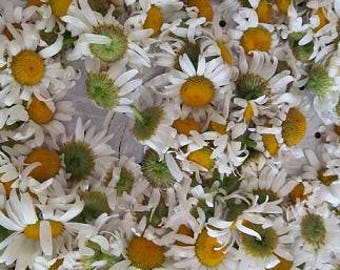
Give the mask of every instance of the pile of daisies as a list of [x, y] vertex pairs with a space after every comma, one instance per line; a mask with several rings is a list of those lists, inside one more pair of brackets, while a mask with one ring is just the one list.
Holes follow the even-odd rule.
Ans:
[[[0, 33], [0, 269], [69, 270], [171, 270], [175, 269], [202, 270], [340, 270], [340, 0], [40, 0], [1, 0]], [[132, 124], [128, 131], [144, 148], [142, 160], [117, 154], [113, 146], [116, 127], [111, 127], [115, 115], [126, 115]], [[106, 116], [101, 119], [85, 116], [76, 109], [73, 91], [80, 86], [82, 94], [78, 97], [88, 101], [87, 106], [103, 112]]]

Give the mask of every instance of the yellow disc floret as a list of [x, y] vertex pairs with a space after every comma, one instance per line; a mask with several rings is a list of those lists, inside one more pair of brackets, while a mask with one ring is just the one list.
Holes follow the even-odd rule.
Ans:
[[195, 246], [195, 252], [197, 257], [201, 263], [205, 266], [209, 268], [218, 266], [224, 259], [226, 255], [225, 250], [220, 243], [218, 243], [217, 239], [209, 236], [206, 229], [204, 229], [200, 234], [197, 239]]
[[290, 147], [296, 145], [302, 141], [306, 133], [307, 126], [307, 122], [305, 116], [296, 108], [291, 108], [288, 112], [286, 118], [286, 119], [282, 124], [282, 136], [286, 145]]
[[200, 128], [200, 123], [196, 121], [192, 118], [186, 118], [184, 119], [178, 119], [174, 121], [174, 127], [177, 131], [180, 134], [184, 134], [188, 136], [190, 135], [190, 131], [195, 131], [200, 132], [201, 126]]
[[39, 7], [43, 5], [45, 3], [40, 1], [41, 0], [28, 0], [27, 2], [27, 6], [34, 6]]
[[336, 175], [326, 175], [326, 170], [328, 169], [324, 168], [321, 168], [318, 172], [318, 178], [324, 185], [328, 186], [332, 184], [334, 182], [338, 180], [338, 176]]
[[153, 4], [147, 13], [147, 16], [143, 26], [144, 29], [148, 29], [149, 28], [153, 29], [153, 34], [155, 35], [159, 33], [161, 29], [163, 22], [161, 10], [160, 8], [154, 5]]
[[39, 54], [33, 51], [29, 50], [23, 50], [13, 57], [11, 68], [14, 79], [20, 84], [23, 85], [32, 86], [38, 84], [42, 79], [45, 73], [45, 65], [43, 60]]
[[271, 3], [265, 0], [261, 0], [259, 3], [257, 8], [256, 11], [258, 15], [259, 22], [264, 23], [269, 23], [271, 22], [274, 15], [274, 11]]
[[266, 28], [259, 26], [258, 27], [252, 28], [247, 29], [243, 34], [240, 41], [241, 46], [243, 47], [246, 53], [248, 53], [252, 51], [265, 51], [267, 52], [271, 48], [272, 38], [271, 34]]
[[[41, 221], [36, 222], [38, 223], [28, 225], [24, 230], [24, 235], [28, 238], [37, 241], [39, 241], [40, 237], [40, 223]], [[62, 234], [64, 230], [64, 224], [58, 221], [50, 220], [48, 221], [50, 225], [52, 238], [54, 239], [58, 237]]]
[[298, 183], [289, 194], [289, 197], [290, 199], [294, 204], [298, 202], [299, 201], [303, 201], [307, 199], [309, 194], [305, 194], [305, 188], [303, 184], [304, 183]]
[[211, 158], [212, 150], [208, 147], [204, 147], [201, 149], [197, 150], [190, 153], [187, 158], [188, 160], [198, 164], [203, 167], [209, 170], [213, 168], [215, 164], [214, 159]]
[[73, 0], [49, 0], [49, 2], [48, 2], [52, 10], [52, 12], [55, 16], [60, 18], [61, 17], [65, 16], [67, 14], [69, 7], [71, 4]]
[[225, 134], [227, 133], [226, 131], [226, 127], [228, 126], [212, 121], [209, 124], [209, 130], [214, 131], [220, 134]]
[[212, 21], [214, 14], [213, 8], [211, 4], [210, 0], [188, 0], [188, 5], [191, 6], [195, 6], [198, 8], [199, 12], [199, 16], [204, 17], [208, 20], [206, 21]]
[[[177, 231], [177, 234], [192, 237], [194, 236], [194, 233], [192, 229], [187, 226], [183, 224], [181, 225], [180, 225]], [[183, 246], [188, 246], [188, 244], [183, 243], [179, 241], [176, 241], [176, 245]]]
[[232, 56], [230, 52], [230, 49], [222, 42], [224, 41], [217, 41], [216, 43], [218, 47], [220, 50], [221, 55], [226, 64], [232, 65], [233, 61]]
[[247, 124], [249, 124], [252, 119], [254, 115], [254, 111], [252, 106], [250, 102], [248, 102], [243, 114], [244, 122]]
[[264, 146], [264, 148], [268, 151], [271, 156], [276, 156], [279, 150], [279, 145], [277, 140], [275, 136], [276, 135], [270, 134], [264, 134], [262, 135], [262, 139]]
[[30, 175], [37, 180], [41, 182], [43, 182], [55, 176], [58, 172], [60, 168], [61, 164], [61, 162], [58, 153], [54, 150], [46, 148], [35, 148], [37, 149], [33, 149], [31, 153], [29, 154], [25, 160], [25, 163], [30, 164], [37, 162], [41, 162], [41, 165], [32, 170], [31, 174]]
[[38, 100], [34, 95], [27, 109], [30, 119], [37, 123], [37, 124], [42, 125], [50, 123], [53, 120], [54, 114], [51, 110], [46, 104], [45, 102]]
[[164, 251], [162, 247], [147, 239], [142, 237], [135, 236], [129, 243], [127, 249], [127, 255], [132, 264], [132, 265], [144, 270], [151, 270], [158, 267], [161, 267], [164, 261]]
[[335, 133], [339, 136], [340, 136], [340, 125], [335, 125], [334, 128]]
[[270, 270], [288, 270], [292, 269], [293, 263], [293, 262], [280, 257], [279, 256], [280, 261], [275, 267], [267, 269]]
[[287, 14], [289, 5], [291, 4], [291, 0], [276, 0], [276, 3], [278, 7], [279, 11], [285, 14]]
[[324, 10], [321, 8], [320, 8], [316, 11], [315, 15], [318, 16], [319, 20], [319, 24], [314, 30], [314, 32], [316, 32], [320, 30], [322, 28], [329, 23], [328, 19], [326, 18]]
[[183, 104], [193, 107], [198, 107], [207, 105], [211, 102], [215, 95], [215, 91], [213, 83], [208, 79], [202, 76], [194, 76], [188, 78], [183, 84], [180, 90], [180, 94]]

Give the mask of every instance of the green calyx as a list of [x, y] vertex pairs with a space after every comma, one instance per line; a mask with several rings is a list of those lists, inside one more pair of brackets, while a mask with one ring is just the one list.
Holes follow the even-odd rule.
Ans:
[[160, 160], [159, 155], [154, 151], [150, 149], [145, 153], [145, 154], [144, 158], [141, 164], [141, 169], [145, 178], [152, 186], [161, 188], [165, 188], [172, 185], [174, 182], [174, 180], [169, 170], [167, 165], [164, 160]]
[[227, 208], [227, 215], [226, 220], [229, 221], [235, 221], [243, 212], [245, 210], [249, 208], [249, 205], [243, 201], [237, 201], [234, 199], [230, 199], [232, 200], [228, 200], [226, 204]]
[[86, 223], [88, 223], [98, 218], [101, 214], [106, 213], [110, 214], [111, 210], [108, 204], [106, 195], [100, 192], [96, 191], [86, 191], [81, 196], [84, 202], [84, 208], [82, 212], [77, 216], [75, 220], [79, 222]]
[[116, 185], [117, 194], [118, 196], [122, 196], [124, 192], [125, 192], [129, 193], [132, 189], [135, 179], [134, 180], [134, 175], [130, 171], [125, 168], [121, 168], [120, 177]]
[[278, 244], [278, 237], [276, 231], [270, 227], [265, 229], [260, 225], [249, 223], [244, 225], [260, 234], [262, 240], [260, 240], [253, 236], [248, 235], [244, 233], [241, 233], [241, 243], [246, 252], [250, 255], [256, 258], [264, 258], [272, 256]]
[[88, 0], [88, 3], [92, 10], [97, 11], [95, 12], [101, 13], [104, 17], [110, 8], [110, 1], [108, 0]]
[[326, 236], [326, 228], [323, 220], [321, 216], [316, 214], [308, 214], [303, 217], [300, 225], [301, 233], [302, 237], [309, 243], [315, 247], [317, 249], [324, 245]]
[[260, 204], [264, 203], [267, 198], [267, 196], [269, 201], [273, 201], [278, 200], [278, 197], [276, 193], [269, 189], [255, 189], [257, 190], [253, 190], [253, 194], [259, 196], [258, 203]]
[[61, 153], [64, 154], [64, 161], [67, 173], [71, 173], [71, 179], [80, 181], [84, 179], [91, 174], [95, 167], [94, 155], [92, 151], [89, 146], [81, 142], [76, 142], [74, 141], [64, 145], [61, 150]]
[[94, 34], [101, 35], [111, 38], [111, 43], [107, 45], [105, 44], [98, 44], [92, 43], [89, 47], [93, 55], [94, 55], [102, 61], [108, 63], [113, 63], [122, 58], [126, 52], [128, 47], [128, 41], [123, 31], [119, 26], [111, 25], [102, 25], [94, 29]]
[[179, 62], [179, 57], [185, 54], [187, 54], [187, 55], [194, 66], [196, 69], [198, 66], [198, 62], [200, 54], [200, 47], [198, 43], [194, 43], [187, 41], [178, 53], [175, 60], [175, 64], [174, 65], [175, 69], [181, 70], [181, 68]]
[[295, 32], [290, 34], [289, 34], [288, 38], [290, 47], [295, 57], [302, 62], [308, 62], [310, 57], [312, 54], [314, 49], [314, 45], [313, 42], [310, 42], [302, 46], [298, 44], [301, 39], [305, 36], [305, 33], [303, 32]]
[[221, 174], [217, 171], [219, 170], [214, 170], [213, 175], [214, 182], [215, 181], [220, 181], [220, 186], [227, 194], [231, 194], [232, 193], [238, 189], [240, 184], [240, 179], [237, 175], [233, 174], [231, 174], [228, 176], [224, 175], [222, 179], [220, 175]]
[[206, 203], [204, 199], [199, 199], [197, 205], [193, 206], [191, 209], [190, 213], [196, 218], [200, 217], [199, 216], [198, 208], [202, 209], [204, 211], [206, 218], [207, 219], [208, 219], [214, 216], [214, 209], [213, 207], [209, 207]]
[[332, 85], [332, 81], [330, 77], [329, 78], [328, 73], [324, 66], [319, 64], [314, 64], [311, 68], [309, 74], [309, 78], [306, 87], [316, 94], [318, 96], [322, 98], [326, 96], [328, 94], [329, 90]]
[[90, 98], [99, 106], [105, 109], [110, 109], [114, 108], [119, 104], [118, 87], [115, 86], [113, 81], [104, 73], [90, 73], [86, 82], [87, 86], [87, 93]]
[[150, 218], [149, 221], [152, 226], [159, 226], [161, 223], [163, 218], [167, 217], [168, 213], [168, 208], [165, 203], [164, 200], [161, 200], [159, 204], [155, 210], [153, 214]]
[[138, 140], [142, 141], [150, 139], [153, 135], [155, 135], [157, 129], [164, 116], [164, 112], [162, 108], [157, 106], [153, 107], [149, 107], [144, 110], [145, 111], [140, 112], [135, 106], [131, 107], [136, 119], [135, 124], [133, 130], [135, 136]]
[[270, 89], [268, 83], [261, 77], [255, 74], [250, 73], [246, 73], [241, 75], [240, 76], [236, 82], [236, 92], [238, 97], [243, 98], [247, 100], [253, 100], [258, 98], [264, 95], [269, 95], [270, 93]]
[[95, 251], [93, 256], [83, 256], [80, 261], [81, 261], [84, 270], [92, 270], [96, 268], [92, 264], [99, 261], [106, 261], [106, 263], [104, 267], [99, 269], [108, 270], [113, 266], [120, 261], [122, 259], [113, 255], [107, 254], [101, 251], [101, 247], [96, 243], [91, 241], [88, 241], [87, 246]]
[[1, 242], [7, 238], [11, 233], [10, 231], [5, 228], [1, 226], [0, 227], [0, 242]]

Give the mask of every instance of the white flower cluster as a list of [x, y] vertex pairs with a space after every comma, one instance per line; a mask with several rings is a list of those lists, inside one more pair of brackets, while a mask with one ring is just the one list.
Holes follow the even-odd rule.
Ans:
[[[0, 0], [0, 269], [32, 270], [174, 270], [340, 270], [340, 263], [340, 4], [338, 0], [54, 0]], [[126, 115], [132, 119], [131, 129], [127, 131], [145, 148], [141, 162], [136, 162], [135, 157], [120, 155], [114, 151], [115, 135], [111, 130], [113, 117], [118, 114]], [[90, 100], [89, 106], [107, 114], [104, 119], [80, 117], [75, 105], [81, 98]], [[72, 92], [80, 85], [84, 95], [75, 99]], [[80, 64], [85, 74], [81, 74], [74, 68]]]

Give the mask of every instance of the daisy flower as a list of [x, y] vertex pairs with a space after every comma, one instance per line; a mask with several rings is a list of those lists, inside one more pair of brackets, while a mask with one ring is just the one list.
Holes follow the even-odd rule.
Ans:
[[142, 83], [142, 79], [137, 79], [131, 80], [138, 74], [138, 70], [134, 69], [126, 70], [125, 64], [122, 60], [111, 65], [109, 69], [105, 72], [100, 70], [100, 62], [93, 60], [95, 61], [87, 61], [87, 72], [89, 72], [86, 83], [87, 87], [87, 93], [90, 99], [98, 106], [105, 109], [126, 112], [134, 97], [134, 93]]
[[3, 97], [3, 103], [9, 106], [14, 104], [20, 99], [27, 101], [30, 99], [32, 92], [40, 100], [51, 98], [57, 92], [66, 90], [74, 86], [74, 81], [75, 73], [72, 67], [63, 68], [61, 64], [50, 59], [60, 51], [62, 44], [61, 38], [53, 44], [40, 50], [38, 48], [40, 38], [36, 29], [31, 24], [22, 24], [22, 34], [17, 31], [14, 27], [8, 26], [15, 39], [6, 43], [6, 49], [3, 53], [8, 54], [7, 58], [6, 68], [0, 72], [0, 76], [2, 89], [1, 94]]
[[[129, 65], [140, 67], [141, 66], [150, 66], [150, 61], [147, 52], [137, 44], [138, 42], [148, 36], [149, 36], [151, 29], [143, 30], [131, 30], [126, 26], [121, 25], [112, 15], [113, 7], [110, 10], [104, 17], [100, 14], [92, 10], [86, 0], [79, 0], [79, 4], [80, 8], [76, 7], [71, 7], [68, 15], [65, 16], [61, 19], [66, 23], [66, 27], [72, 34], [72, 36], [79, 36], [79, 39], [75, 43], [75, 47], [72, 52], [70, 52], [67, 58], [72, 61], [85, 57], [96, 58], [105, 63], [113, 63], [121, 59], [127, 59]], [[82, 14], [88, 14], [85, 16]]]
[[[80, 213], [84, 205], [78, 200], [65, 211], [56, 211], [48, 207], [40, 206], [41, 216], [38, 216], [34, 205], [31, 198], [28, 193], [24, 193], [19, 197], [16, 192], [12, 192], [5, 208], [7, 213], [12, 214], [5, 215], [3, 211], [0, 212], [0, 225], [13, 232], [0, 244], [5, 248], [0, 258], [0, 262], [10, 265], [16, 261], [16, 269], [22, 269], [32, 265], [35, 256], [42, 254], [51, 255], [57, 252], [58, 249], [62, 249], [64, 245], [70, 246], [70, 234], [80, 231], [81, 227], [76, 228], [78, 224], [73, 224], [68, 222]], [[86, 228], [86, 225], [81, 228]]]

